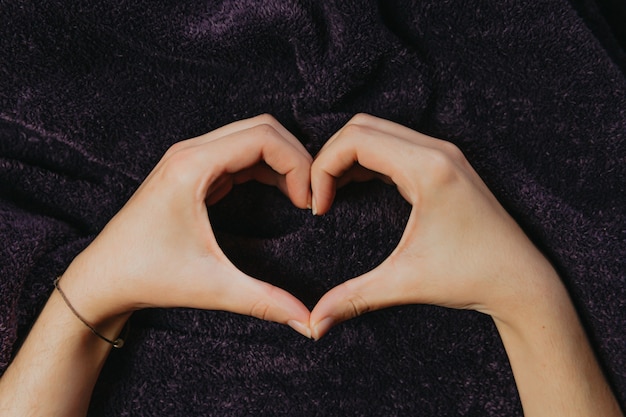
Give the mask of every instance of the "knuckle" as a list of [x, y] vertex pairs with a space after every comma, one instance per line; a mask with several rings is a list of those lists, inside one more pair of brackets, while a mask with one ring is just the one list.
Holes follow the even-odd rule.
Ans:
[[367, 124], [371, 122], [373, 118], [374, 117], [366, 113], [357, 113], [352, 117], [348, 123], [348, 125], [354, 124], [361, 125]]
[[253, 128], [254, 136], [258, 137], [262, 139], [270, 139], [276, 137], [278, 133], [276, 128], [272, 124], [268, 123], [261, 123]]
[[360, 288], [360, 282], [353, 280], [350, 281], [347, 281], [343, 287], [345, 292], [344, 294], [346, 306], [348, 311], [345, 313], [350, 317], [356, 317], [373, 310], [371, 304], [361, 295]]
[[455, 178], [457, 173], [455, 161], [453, 159], [447, 152], [437, 149], [432, 149], [429, 154], [428, 159], [430, 178], [431, 182], [437, 185], [447, 184]]
[[180, 151], [186, 147], [187, 146], [187, 142], [185, 139], [184, 141], [180, 141], [173, 144], [169, 147], [165, 153], [163, 158], [166, 159], [170, 157], [174, 154]]
[[315, 158], [312, 162], [310, 168], [310, 173], [311, 181], [314, 182], [318, 179], [320, 174], [327, 174], [328, 170], [329, 161], [325, 158]]
[[352, 317], [356, 317], [364, 314], [372, 310], [370, 305], [364, 298], [359, 295], [353, 295], [348, 298], [347, 302], [351, 309], [351, 313]]
[[351, 123], [347, 125], [342, 129], [342, 136], [345, 138], [353, 139], [357, 138], [361, 138], [370, 134], [370, 128], [362, 124], [357, 124]]
[[259, 115], [254, 118], [256, 123], [263, 125], [269, 125], [273, 127], [275, 127], [279, 124], [275, 117], [268, 113], [264, 113]]
[[263, 320], [268, 320], [270, 316], [269, 311], [270, 313], [270, 305], [266, 302], [262, 300], [258, 300], [252, 307], [250, 311], [249, 315]]
[[257, 288], [256, 295], [256, 301], [252, 305], [249, 312], [249, 315], [264, 320], [271, 320], [272, 318], [271, 312], [272, 312], [272, 300], [275, 300], [277, 296], [277, 288], [267, 283], [261, 283], [261, 286]]
[[193, 180], [193, 176], [189, 167], [192, 165], [192, 161], [195, 157], [194, 153], [188, 148], [182, 148], [179, 150], [171, 153], [161, 168], [161, 177], [166, 183], [183, 184], [187, 184]]
[[463, 153], [458, 146], [451, 142], [447, 141], [442, 141], [441, 146], [444, 153], [447, 154], [450, 159], [455, 162], [459, 163], [465, 160], [464, 154]]

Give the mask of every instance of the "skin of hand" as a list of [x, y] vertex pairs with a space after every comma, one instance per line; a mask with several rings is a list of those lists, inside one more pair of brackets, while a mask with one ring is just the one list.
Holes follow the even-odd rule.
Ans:
[[204, 135], [175, 144], [171, 147], [127, 203], [90, 245], [70, 265], [60, 281], [62, 288], [77, 310], [96, 327], [114, 316], [127, 314], [138, 309], [152, 307], [185, 307], [234, 312], [286, 324], [309, 338], [309, 311], [300, 301], [284, 290], [247, 276], [231, 264], [217, 244], [209, 220], [206, 205], [215, 203], [228, 193], [233, 185], [252, 180], [276, 186], [299, 208], [310, 208], [310, 165], [313, 159], [298, 140], [268, 114], [235, 122]]
[[458, 309], [472, 309], [489, 315], [493, 318], [509, 357], [526, 416], [623, 416], [596, 359], [567, 292], [552, 265], [532, 243], [492, 194], [455, 145], [430, 137], [389, 121], [362, 114], [356, 116], [329, 140], [318, 153], [311, 168], [312, 208], [314, 214], [325, 214], [330, 208], [337, 188], [350, 181], [365, 181], [376, 178], [395, 185], [400, 193], [413, 207], [403, 235], [397, 247], [381, 265], [332, 289], [321, 298], [309, 316], [313, 339], [319, 339], [334, 325], [372, 310], [403, 304], [429, 304]]
[[[403, 235], [396, 249], [379, 267], [332, 290], [323, 297], [312, 312], [311, 321], [315, 336], [321, 336], [332, 325], [368, 311], [401, 304], [430, 304], [459, 309], [471, 309], [504, 319], [515, 308], [523, 308], [524, 295], [530, 295], [560, 281], [550, 264], [497, 201], [457, 147], [449, 142], [429, 137], [393, 122], [362, 114], [356, 116], [329, 140], [319, 152], [312, 165], [313, 211], [322, 215], [331, 207], [336, 188], [350, 181], [364, 181], [377, 178], [396, 185], [399, 192], [413, 207]], [[529, 266], [537, 270], [528, 277], [527, 270]], [[540, 272], [542, 279], [533, 279]]]

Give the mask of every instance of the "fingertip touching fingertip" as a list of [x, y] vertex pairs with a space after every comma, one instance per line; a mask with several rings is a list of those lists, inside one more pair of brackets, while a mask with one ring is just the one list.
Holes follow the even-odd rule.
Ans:
[[296, 320], [289, 320], [287, 324], [294, 330], [297, 332], [310, 339], [312, 338], [312, 332], [309, 326], [302, 323]]
[[312, 338], [316, 341], [320, 339], [326, 334], [335, 323], [335, 320], [331, 317], [326, 317], [318, 322], [316, 325], [311, 326], [312, 332]]

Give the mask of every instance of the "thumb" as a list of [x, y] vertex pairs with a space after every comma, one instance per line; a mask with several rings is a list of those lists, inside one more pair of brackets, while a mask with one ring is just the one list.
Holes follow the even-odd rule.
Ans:
[[371, 271], [358, 277], [349, 280], [335, 287], [326, 293], [318, 302], [311, 313], [309, 325], [313, 339], [318, 340], [322, 337], [335, 325], [371, 311], [402, 304], [410, 303], [406, 296], [401, 279], [395, 272], [388, 258], [383, 264]]
[[311, 334], [309, 328], [309, 311], [301, 301], [285, 290], [254, 278], [241, 274], [239, 282], [233, 282], [229, 288], [232, 294], [224, 294], [223, 300], [225, 304], [221, 309], [266, 320], [289, 325], [296, 331], [309, 338]]
[[288, 325], [296, 331], [309, 338], [311, 334], [309, 328], [310, 313], [307, 307], [298, 299], [288, 292], [267, 282], [256, 279], [246, 274], [227, 262], [226, 265], [213, 266], [212, 273], [213, 279], [203, 279], [184, 286], [178, 286], [185, 290], [174, 299], [170, 299], [166, 306], [180, 306], [210, 310], [226, 311]]

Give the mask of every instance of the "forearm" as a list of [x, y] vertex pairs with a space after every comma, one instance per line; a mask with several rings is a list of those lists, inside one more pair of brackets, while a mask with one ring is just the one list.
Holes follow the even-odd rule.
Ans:
[[[33, 327], [28, 337], [14, 360], [0, 380], [0, 414], [4, 416], [75, 416], [86, 415], [92, 391], [101, 369], [111, 349], [111, 345], [96, 337], [69, 309], [58, 292], [54, 291]], [[127, 316], [114, 319], [98, 324], [98, 331], [113, 338], [122, 330]]]
[[551, 277], [545, 280], [533, 302], [528, 304], [521, 310], [513, 310], [501, 318], [493, 317], [508, 354], [526, 417], [543, 416], [600, 416], [609, 417], [622, 415], [593, 352], [576, 312], [564, 287], [557, 278]]

